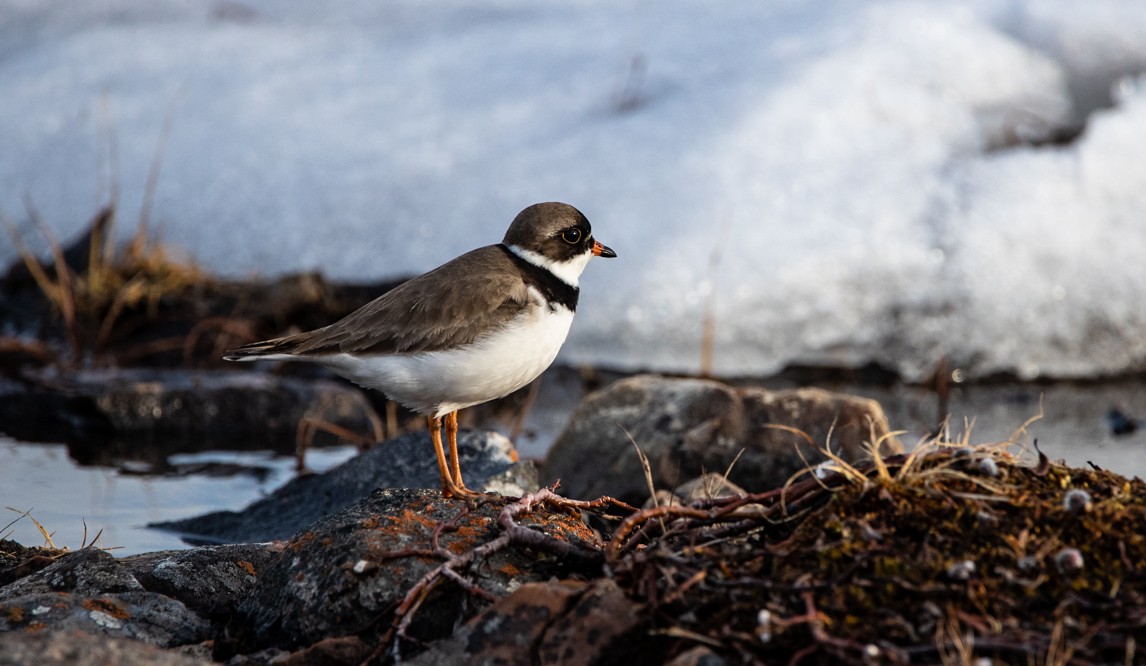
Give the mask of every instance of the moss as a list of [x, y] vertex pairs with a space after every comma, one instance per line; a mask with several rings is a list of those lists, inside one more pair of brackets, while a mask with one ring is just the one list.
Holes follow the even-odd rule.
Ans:
[[[941, 450], [899, 465], [916, 466], [904, 475], [880, 479], [873, 467], [862, 481], [839, 483], [816, 490], [815, 508], [798, 515], [771, 516], [739, 535], [699, 548], [678, 545], [709, 541], [703, 534], [719, 525], [698, 520], [644, 548], [620, 578], [634, 598], [650, 604], [659, 623], [673, 623], [725, 645], [729, 655], [766, 661], [807, 650], [825, 663], [861, 661], [869, 643], [908, 660], [921, 655], [934, 662], [968, 631], [973, 636], [973, 654], [1024, 664], [1028, 655], [1071, 646], [1077, 656], [1122, 662], [1127, 645], [1146, 643], [1146, 484], [1102, 470], [1024, 464], [1007, 454], [991, 453], [1001, 472], [997, 478], [986, 477], [948, 451]], [[1086, 489], [1094, 501], [1088, 511], [1071, 511], [1064, 507], [1063, 494], [1071, 488]], [[1078, 548], [1084, 564], [1075, 572], [1056, 565], [1056, 555], [1065, 548]], [[773, 626], [768, 642], [759, 640], [758, 613], [768, 608]], [[706, 582], [674, 594], [674, 588], [695, 571], [706, 571]], [[659, 581], [654, 595], [647, 590], [650, 578]]]

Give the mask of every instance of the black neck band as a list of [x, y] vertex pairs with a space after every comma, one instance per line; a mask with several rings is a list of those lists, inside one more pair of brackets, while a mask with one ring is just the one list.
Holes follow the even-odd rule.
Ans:
[[497, 246], [504, 251], [521, 271], [527, 284], [536, 288], [550, 303], [558, 303], [564, 306], [572, 312], [575, 312], [579, 293], [579, 288], [568, 284], [548, 270], [526, 260], [513, 251], [504, 243]]

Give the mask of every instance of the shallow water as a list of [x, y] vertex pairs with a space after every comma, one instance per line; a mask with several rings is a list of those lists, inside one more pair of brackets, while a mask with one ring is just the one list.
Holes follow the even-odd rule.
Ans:
[[[1131, 417], [1146, 417], [1146, 384], [1136, 381], [1092, 385], [1060, 384], [1033, 385], [1013, 384], [982, 386], [956, 386], [951, 393], [948, 407], [951, 439], [958, 439], [967, 431], [970, 444], [993, 443], [1014, 439], [1020, 443], [1029, 443], [1037, 439], [1039, 448], [1053, 460], [1063, 460], [1073, 466], [1083, 467], [1090, 463], [1129, 477], [1146, 477], [1146, 428], [1142, 427], [1129, 434], [1117, 435], [1112, 432], [1107, 415], [1114, 407]], [[937, 419], [937, 400], [932, 392], [917, 388], [897, 386], [877, 389], [857, 388], [853, 392], [874, 398], [883, 405], [893, 429], [908, 431], [900, 438], [908, 447], [926, 436]], [[1029, 421], [1024, 433], [1018, 432]]]
[[[85, 531], [89, 542], [102, 530], [98, 546], [110, 548], [119, 556], [151, 551], [189, 547], [173, 534], [144, 527], [147, 523], [182, 518], [224, 509], [237, 510], [277, 488], [294, 475], [294, 458], [268, 452], [241, 452], [221, 451], [172, 455], [168, 461], [173, 465], [223, 463], [233, 472], [222, 476], [206, 473], [177, 476], [132, 473], [128, 469], [78, 465], [69, 457], [66, 445], [20, 442], [0, 435], [0, 500], [5, 508], [0, 526], [17, 521], [1, 531], [0, 535], [28, 546], [45, 544], [43, 537], [31, 519], [19, 515], [25, 510], [50, 532], [55, 546], [76, 549], [83, 543]], [[351, 445], [308, 451], [307, 466], [319, 472], [350, 458], [357, 451]]]

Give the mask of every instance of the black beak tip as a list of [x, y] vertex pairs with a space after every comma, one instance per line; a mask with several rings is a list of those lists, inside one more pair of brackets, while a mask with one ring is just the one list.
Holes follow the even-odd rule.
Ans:
[[606, 246], [602, 245], [599, 256], [607, 258], [615, 258], [617, 255], [614, 250]]

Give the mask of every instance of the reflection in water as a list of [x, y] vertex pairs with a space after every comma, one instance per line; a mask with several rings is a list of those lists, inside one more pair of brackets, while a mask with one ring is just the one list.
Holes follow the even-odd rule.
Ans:
[[[209, 452], [168, 456], [162, 475], [141, 474], [137, 466], [127, 465], [127, 470], [98, 466], [79, 466], [70, 458], [66, 445], [22, 443], [0, 435], [0, 500], [5, 507], [27, 511], [47, 529], [57, 547], [80, 548], [86, 530], [88, 542], [102, 530], [99, 546], [113, 548], [116, 556], [159, 550], [189, 547], [174, 535], [144, 528], [147, 523], [182, 518], [223, 509], [238, 509], [278, 487], [293, 475], [294, 458], [265, 452]], [[6, 509], [0, 519], [0, 527], [17, 520], [0, 535], [30, 546], [43, 544], [43, 538], [32, 521]], [[343, 462], [356, 452], [352, 446], [310, 450], [306, 461], [311, 469], [322, 470]]]

